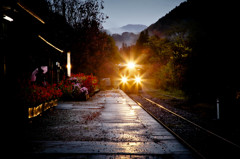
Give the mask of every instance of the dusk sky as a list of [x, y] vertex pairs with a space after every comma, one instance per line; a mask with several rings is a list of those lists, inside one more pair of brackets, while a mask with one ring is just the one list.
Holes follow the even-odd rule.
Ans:
[[167, 13], [186, 0], [104, 0], [104, 7], [105, 7], [103, 11], [109, 18], [102, 26], [106, 29], [112, 28], [121, 27], [128, 24], [143, 24], [148, 26], [154, 23], [160, 18], [167, 14]]

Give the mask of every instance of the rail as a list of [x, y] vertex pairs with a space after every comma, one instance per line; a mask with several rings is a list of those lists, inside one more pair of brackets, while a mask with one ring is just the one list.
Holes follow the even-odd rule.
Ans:
[[[229, 145], [233, 146], [239, 153], [240, 149], [240, 146], [233, 142], [211, 131], [203, 127], [188, 119], [180, 115], [153, 101], [148, 98], [144, 97], [145, 96], [140, 95], [141, 98], [150, 103], [168, 112], [181, 119], [197, 128], [203, 132], [212, 136], [213, 136], [218, 139]], [[140, 106], [149, 114], [157, 121], [162, 125], [169, 131], [184, 144], [197, 155], [197, 157], [204, 159], [206, 158], [203, 154], [198, 151], [195, 147], [190, 144], [170, 128], [162, 121], [151, 112], [144, 107], [140, 102], [135, 99], [131, 98]]]

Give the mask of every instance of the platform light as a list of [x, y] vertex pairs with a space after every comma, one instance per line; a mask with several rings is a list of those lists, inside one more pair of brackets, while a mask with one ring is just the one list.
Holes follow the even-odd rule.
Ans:
[[14, 20], [12, 18], [6, 15], [4, 15], [3, 18], [8, 21], [12, 22]]
[[67, 76], [70, 77], [71, 77], [71, 53], [69, 52], [67, 52]]

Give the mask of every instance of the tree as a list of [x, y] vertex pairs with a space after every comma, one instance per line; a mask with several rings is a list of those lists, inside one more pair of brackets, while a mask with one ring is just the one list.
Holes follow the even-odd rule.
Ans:
[[53, 12], [63, 15], [66, 19], [66, 21], [70, 24], [76, 29], [80, 29], [84, 27], [88, 27], [86, 28], [92, 27], [94, 21], [95, 24], [96, 23], [98, 28], [102, 28], [101, 24], [108, 18], [105, 14], [100, 11], [105, 8], [104, 7], [104, 1], [102, 0], [88, 0], [84, 1], [80, 0], [47, 0], [51, 7], [50, 7]]
[[177, 27], [171, 31], [173, 32], [168, 32], [167, 36], [159, 36], [155, 35], [150, 37], [149, 38], [148, 31], [144, 31], [140, 33], [139, 39], [138, 39], [135, 47], [138, 52], [145, 55], [145, 64], [147, 67], [147, 74], [151, 77], [155, 79], [156, 83], [156, 87], [164, 89], [182, 89], [183, 83], [185, 83], [186, 78], [185, 77], [186, 71], [188, 67], [189, 57], [191, 57], [192, 50], [188, 42], [189, 38], [189, 33], [185, 30], [179, 29]]
[[145, 30], [141, 32], [138, 39], [136, 43], [136, 46], [137, 50], [142, 50], [144, 48], [144, 44], [146, 44], [147, 43], [149, 38], [148, 31], [149, 30]]
[[[104, 8], [103, 4], [104, 4], [103, 0], [88, 0], [84, 1], [78, 0], [74, 0], [70, 1], [66, 0], [49, 0], [49, 3], [51, 3], [51, 9], [55, 12], [64, 16], [69, 24], [73, 27], [75, 31], [74, 40], [71, 48], [72, 58], [72, 71], [76, 73], [81, 72], [89, 74], [92, 73], [99, 76], [107, 76], [107, 71], [101, 71], [106, 69], [106, 63], [108, 63], [110, 68], [113, 68], [113, 65], [108, 62], [114, 60], [112, 58], [116, 56], [117, 50], [115, 44], [112, 39], [112, 38], [102, 31], [102, 24], [108, 17], [100, 11]], [[108, 72], [114, 72], [110, 71]]]

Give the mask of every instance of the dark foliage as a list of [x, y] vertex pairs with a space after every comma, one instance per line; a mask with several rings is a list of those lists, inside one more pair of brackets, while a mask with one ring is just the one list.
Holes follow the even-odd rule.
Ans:
[[[177, 7], [153, 24], [147, 29], [150, 36], [157, 36], [160, 38], [169, 40], [169, 42], [174, 41], [171, 37], [176, 37], [176, 35], [185, 35], [183, 36], [177, 36], [184, 38], [184, 44], [192, 50], [188, 57], [188, 59], [183, 61], [178, 61], [179, 65], [184, 66], [184, 74], [181, 74], [183, 79], [182, 84], [182, 89], [187, 93], [190, 98], [199, 100], [200, 99], [214, 99], [218, 96], [219, 97], [225, 98], [226, 90], [230, 94], [229, 90], [235, 92], [233, 96], [236, 101], [236, 92], [239, 92], [240, 87], [239, 70], [240, 66], [237, 60], [238, 52], [237, 54], [238, 46], [236, 42], [238, 32], [237, 25], [235, 4], [232, 2], [222, 2], [200, 1], [188, 0]], [[140, 42], [141, 34], [138, 42]]]
[[104, 4], [102, 0], [97, 1], [93, 0], [81, 1], [77, 0], [71, 1], [57, 0], [55, 1], [51, 1], [51, 10], [56, 13], [62, 15], [71, 26], [74, 30], [74, 34], [75, 35], [71, 34], [71, 48], [70, 48], [72, 56], [72, 71], [75, 73], [81, 72], [89, 74], [93, 73], [99, 77], [103, 77], [110, 76], [114, 73], [114, 58], [117, 52], [117, 49], [113, 40], [111, 37], [102, 31], [102, 24], [108, 17], [100, 11], [104, 8], [103, 4]]

